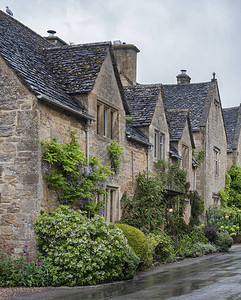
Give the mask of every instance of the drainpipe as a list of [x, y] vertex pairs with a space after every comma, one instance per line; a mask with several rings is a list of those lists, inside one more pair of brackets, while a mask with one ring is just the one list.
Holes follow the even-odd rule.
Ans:
[[149, 146], [146, 153], [147, 155], [147, 172], [149, 175], [150, 169], [150, 154], [151, 146]]
[[85, 129], [86, 135], [86, 153], [87, 163], [89, 163], [89, 154], [90, 156], [89, 149], [89, 130], [93, 123], [93, 121], [88, 120], [86, 126], [86, 131]]

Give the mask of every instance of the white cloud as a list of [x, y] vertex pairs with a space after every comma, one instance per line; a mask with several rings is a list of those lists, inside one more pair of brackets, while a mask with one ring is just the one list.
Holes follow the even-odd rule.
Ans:
[[45, 36], [48, 29], [55, 29], [60, 37], [65, 40], [79, 43], [112, 40], [119, 39], [126, 42], [135, 44], [141, 51], [138, 55], [138, 82], [149, 82], [176, 83], [175, 77], [183, 68], [188, 70], [193, 82], [209, 81], [212, 77], [212, 72], [216, 71], [221, 93], [222, 101], [225, 107], [238, 105], [241, 100], [241, 93], [239, 85], [241, 70], [239, 66], [240, 62], [240, 18], [241, 0], [201, 0], [197, 1], [191, 0], [65, 0], [38, 0], [32, 1], [28, 0], [2, 0], [2, 10], [7, 5], [11, 8], [16, 18], [40, 34]]

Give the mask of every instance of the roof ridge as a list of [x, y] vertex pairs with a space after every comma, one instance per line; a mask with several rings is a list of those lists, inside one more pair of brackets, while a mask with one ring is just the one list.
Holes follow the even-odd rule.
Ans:
[[110, 41], [105, 41], [107, 42], [98, 42], [88, 43], [78, 44], [62, 46], [56, 46], [49, 48], [43, 48], [46, 50], [54, 50], [52, 51], [57, 50], [66, 49], [77, 48], [81, 48], [86, 46], [90, 47], [91, 46], [110, 46], [112, 45]]
[[6, 19], [7, 17], [8, 19], [17, 23], [26, 29], [30, 31], [48, 43], [49, 43], [50, 48], [53, 47], [51, 43], [46, 39], [35, 31], [33, 30], [32, 29], [21, 22], [13, 17], [12, 17], [4, 12], [5, 11], [0, 10], [0, 14], [2, 13]]
[[178, 83], [174, 84], [162, 84], [162, 86], [189, 86], [203, 84], [210, 84], [213, 82], [209, 81], [207, 82], [199, 82], [195, 83], [181, 84], [176, 84]]
[[233, 107], [223, 108], [223, 112], [225, 110], [238, 109], [239, 109], [240, 106], [237, 106]]

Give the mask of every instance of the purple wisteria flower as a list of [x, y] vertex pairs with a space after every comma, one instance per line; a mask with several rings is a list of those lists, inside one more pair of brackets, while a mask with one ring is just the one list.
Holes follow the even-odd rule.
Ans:
[[91, 166], [85, 166], [81, 168], [81, 173], [86, 177], [87, 177], [92, 173], [92, 169]]
[[42, 170], [43, 174], [44, 174], [49, 171], [51, 170], [52, 165], [49, 163], [45, 161], [43, 161], [42, 164]]

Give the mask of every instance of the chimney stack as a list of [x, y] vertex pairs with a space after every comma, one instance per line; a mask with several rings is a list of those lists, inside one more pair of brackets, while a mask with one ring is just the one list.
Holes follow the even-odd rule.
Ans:
[[44, 38], [46, 39], [52, 44], [56, 46], [64, 46], [68, 45], [67, 43], [57, 36], [55, 36], [56, 32], [55, 30], [49, 30], [46, 32], [50, 35]]
[[135, 46], [131, 44], [129, 44], [123, 43], [119, 40], [113, 42], [113, 47], [117, 65], [118, 70], [120, 74], [121, 79], [123, 86], [135, 86], [136, 84], [136, 80], [137, 58], [137, 53], [141, 51]]
[[180, 85], [185, 84], [190, 84], [191, 78], [190, 76], [186, 74], [186, 70], [181, 70], [181, 74], [180, 74], [176, 76], [177, 80], [177, 84], [182, 84]]

